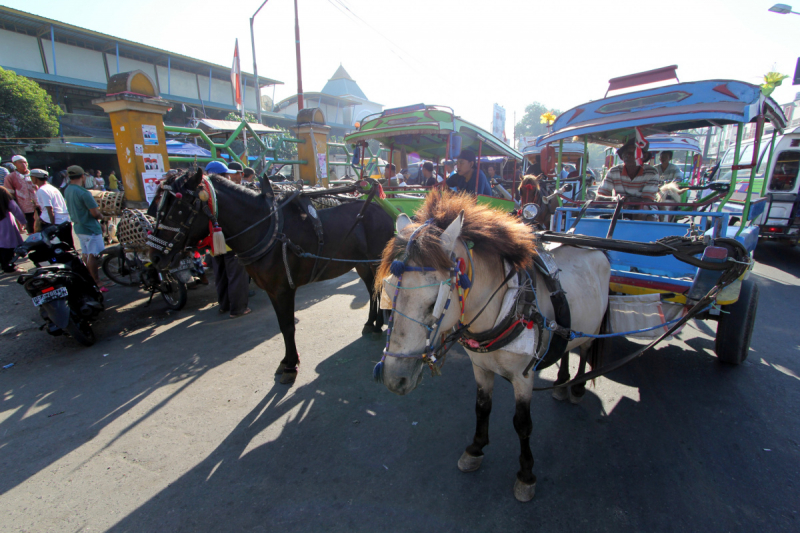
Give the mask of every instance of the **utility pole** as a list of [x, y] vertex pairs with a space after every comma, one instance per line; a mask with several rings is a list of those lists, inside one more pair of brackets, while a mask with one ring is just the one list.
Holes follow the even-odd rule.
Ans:
[[298, 84], [298, 112], [304, 108], [303, 92], [302, 83], [301, 65], [300, 42], [298, 7], [297, 0], [294, 0], [295, 18], [296, 51], [297, 72]]
[[267, 2], [269, 0], [265, 0], [250, 19], [251, 42], [253, 57], [253, 67], [255, 79], [257, 100], [257, 118], [260, 125], [262, 122], [262, 118], [261, 109], [262, 105], [261, 100], [261, 89], [258, 75], [256, 57], [256, 53], [254, 41], [254, 18]]

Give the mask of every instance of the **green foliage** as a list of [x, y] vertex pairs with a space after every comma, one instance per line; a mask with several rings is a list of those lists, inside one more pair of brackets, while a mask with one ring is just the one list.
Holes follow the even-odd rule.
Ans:
[[526, 107], [525, 112], [522, 118], [515, 126], [515, 134], [516, 138], [523, 136], [535, 136], [547, 133], [547, 128], [545, 124], [541, 123], [541, 116], [549, 111], [558, 117], [560, 111], [549, 108], [538, 102], [533, 102]]
[[770, 96], [775, 89], [776, 88], [781, 85], [783, 80], [789, 77], [788, 75], [784, 75], [777, 72], [768, 72], [764, 77], [764, 82], [761, 86], [761, 91], [764, 96]]
[[59, 129], [58, 117], [62, 114], [61, 109], [53, 103], [49, 95], [34, 81], [18, 75], [14, 72], [0, 68], [0, 138], [7, 140], [0, 148], [0, 154], [7, 156], [12, 154], [15, 142], [19, 144], [18, 149], [30, 144], [34, 150], [47, 144], [47, 139], [57, 136]]

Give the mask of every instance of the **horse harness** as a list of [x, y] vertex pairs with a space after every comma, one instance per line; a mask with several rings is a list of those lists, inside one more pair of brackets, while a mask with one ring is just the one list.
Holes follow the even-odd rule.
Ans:
[[[465, 325], [463, 321], [466, 298], [472, 283], [472, 268], [471, 247], [462, 241], [467, 250], [470, 269], [466, 269], [467, 262], [451, 253], [452, 266], [449, 271], [450, 275], [448, 279], [439, 283], [439, 290], [432, 314], [436, 322], [433, 327], [405, 315], [397, 309], [397, 300], [400, 290], [422, 288], [402, 286], [403, 273], [407, 271], [436, 271], [433, 267], [419, 267], [406, 265], [407, 258], [393, 261], [390, 271], [398, 280], [392, 302], [392, 312], [389, 319], [386, 344], [381, 361], [385, 361], [386, 356], [420, 359], [429, 366], [433, 375], [440, 375], [445, 356], [456, 341], [469, 350], [478, 353], [489, 353], [505, 347], [521, 335], [525, 329], [532, 329], [535, 325], [538, 329], [536, 353], [524, 372], [524, 376], [538, 360], [537, 367], [546, 368], [561, 358], [568, 344], [571, 321], [569, 306], [558, 276], [559, 271], [551, 254], [539, 246], [534, 257], [534, 267], [527, 270], [512, 269], [472, 320]], [[483, 312], [494, 297], [516, 274], [518, 278], [519, 289], [511, 312], [498, 324], [488, 331], [475, 334], [468, 329]], [[425, 328], [428, 332], [424, 353], [401, 353], [389, 351], [395, 312]], [[441, 324], [451, 302], [453, 287], [458, 291], [461, 308], [461, 317], [458, 324], [450, 334], [441, 336], [441, 341], [437, 347], [436, 342]], [[556, 319], [548, 324], [538, 307], [536, 299], [536, 270], [542, 273], [555, 311]], [[544, 329], [553, 333], [546, 353], [539, 356]], [[414, 231], [409, 239], [406, 256], [417, 233], [429, 224], [429, 220]], [[442, 361], [437, 368], [436, 361]]]

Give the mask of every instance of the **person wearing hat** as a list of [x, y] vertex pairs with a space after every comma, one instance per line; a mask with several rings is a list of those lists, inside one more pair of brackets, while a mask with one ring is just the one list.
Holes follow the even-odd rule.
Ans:
[[[631, 139], [618, 149], [617, 153], [623, 164], [612, 167], [608, 172], [596, 193], [598, 200], [609, 199], [615, 194], [626, 197], [628, 202], [632, 201], [654, 202], [659, 189], [659, 176], [657, 171], [653, 166], [643, 163], [647, 158], [647, 144], [643, 149], [641, 164], [636, 158], [636, 146], [635, 139]], [[646, 206], [647, 209], [653, 209], [657, 206]], [[647, 216], [646, 219], [655, 219], [655, 216]]]
[[[456, 164], [456, 173], [451, 176], [447, 179], [447, 186], [454, 188], [459, 192], [466, 192], [480, 195], [491, 196], [491, 190], [486, 176], [482, 170], [476, 172], [476, 158], [475, 153], [471, 150], [462, 150], [457, 159]], [[477, 192], [476, 189], [476, 173], [477, 175]]]
[[9, 191], [24, 214], [26, 219], [26, 229], [29, 235], [34, 233], [34, 224], [35, 218], [34, 214], [36, 210], [36, 187], [33, 182], [29, 172], [27, 159], [21, 155], [15, 155], [11, 158], [16, 170], [6, 177], [4, 185]]
[[99, 267], [99, 255], [105, 248], [100, 222], [103, 218], [98, 206], [91, 193], [84, 187], [86, 175], [82, 167], [74, 165], [67, 168], [67, 172], [70, 182], [64, 193], [69, 215], [80, 243], [81, 251], [88, 269], [95, 283], [99, 288], [100, 292], [108, 292], [108, 288], [100, 286], [98, 267]]
[[[226, 253], [212, 257], [212, 264], [215, 280], [215, 287], [218, 295], [219, 313], [229, 312], [231, 319], [250, 314], [252, 310], [248, 307], [249, 291], [249, 277], [233, 251], [229, 247]], [[227, 177], [240, 171], [239, 169], [232, 169], [220, 161], [212, 161], [207, 165], [205, 170], [207, 174], [216, 174]]]
[[234, 183], [241, 184], [242, 182], [244, 168], [240, 163], [236, 162], [231, 162], [228, 166], [229, 171], [235, 171], [228, 176]]
[[[41, 209], [41, 226], [43, 230], [49, 226], [56, 225], [71, 221], [66, 203], [61, 192], [48, 181], [49, 175], [46, 170], [38, 169], [33, 169], [30, 172], [32, 178], [38, 187], [36, 194], [37, 203]], [[57, 233], [58, 238], [63, 242], [66, 242], [74, 248], [74, 243], [72, 235], [72, 225], [70, 222]]]

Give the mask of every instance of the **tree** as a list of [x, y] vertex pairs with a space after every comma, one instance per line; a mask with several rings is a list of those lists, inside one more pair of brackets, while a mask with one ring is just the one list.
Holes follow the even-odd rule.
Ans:
[[540, 116], [549, 111], [555, 115], [559, 115], [560, 111], [548, 107], [538, 102], [533, 102], [526, 107], [524, 116], [515, 126], [515, 135], [518, 140], [522, 136], [537, 136], [547, 133], [547, 128], [545, 124], [541, 123]]
[[58, 117], [62, 114], [61, 109], [53, 103], [51, 97], [34, 81], [10, 71], [0, 68], [0, 138], [6, 140], [0, 148], [0, 154], [8, 156], [28, 145], [35, 150], [47, 143], [49, 139], [58, 135], [59, 127]]

